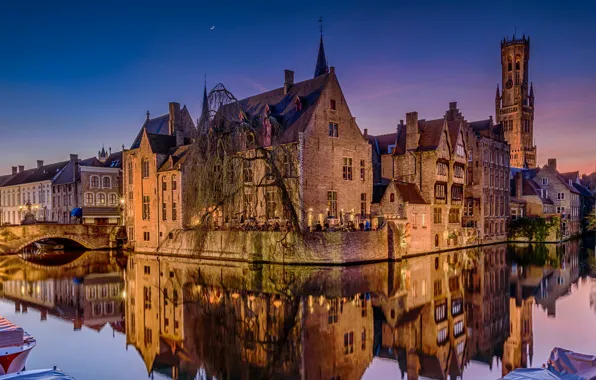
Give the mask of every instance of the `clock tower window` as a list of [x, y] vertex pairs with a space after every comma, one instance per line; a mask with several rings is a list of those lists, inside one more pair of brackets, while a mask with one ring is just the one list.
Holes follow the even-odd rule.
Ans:
[[508, 57], [508, 71], [512, 71], [512, 58], [510, 57]]

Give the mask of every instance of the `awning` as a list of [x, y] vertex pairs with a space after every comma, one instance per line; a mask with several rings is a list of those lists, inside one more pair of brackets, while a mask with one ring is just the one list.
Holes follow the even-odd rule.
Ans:
[[75, 208], [71, 211], [70, 215], [73, 217], [82, 217], [82, 209], [80, 208]]

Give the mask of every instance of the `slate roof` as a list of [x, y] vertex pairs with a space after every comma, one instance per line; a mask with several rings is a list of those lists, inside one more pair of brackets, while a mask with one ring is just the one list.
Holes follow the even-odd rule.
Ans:
[[468, 126], [475, 131], [479, 132], [485, 130], [489, 130], [491, 125], [491, 119], [484, 119], [486, 120], [481, 120], [472, 122], [468, 122]]
[[454, 150], [457, 144], [458, 135], [459, 135], [461, 128], [463, 128], [463, 125], [461, 121], [455, 120], [457, 121], [448, 121], [448, 128], [451, 144], [451, 149]]
[[577, 178], [580, 178], [579, 173], [579, 171], [574, 171], [576, 172], [570, 172], [560, 173], [561, 177], [562, 177], [567, 181], [572, 180], [570, 181], [575, 182]]
[[[69, 161], [66, 166], [62, 169], [56, 178], [54, 179], [53, 184], [57, 185], [74, 183], [80, 179], [80, 169], [76, 173], [76, 177], [73, 169], [74, 163]], [[80, 166], [101, 166], [100, 162], [96, 157], [92, 157], [87, 159], [81, 160], [78, 162]]]
[[444, 122], [444, 119], [437, 119], [435, 120], [423, 120], [418, 122], [420, 133], [420, 137], [418, 145], [418, 151], [423, 151], [436, 150], [440, 142], [441, 135]]
[[122, 168], [122, 153], [121, 151], [110, 154], [102, 166], [106, 167], [115, 168]]
[[393, 133], [375, 136], [369, 135], [368, 138], [371, 143], [378, 154], [389, 154], [389, 145], [396, 145], [397, 139], [397, 132]]
[[176, 146], [176, 140], [175, 136], [158, 134], [154, 134], [148, 133], [148, 140], [153, 152], [159, 154], [168, 154], [171, 148]]
[[395, 181], [394, 184], [396, 190], [400, 195], [404, 201], [409, 203], [416, 204], [427, 204], [427, 203], [422, 196], [415, 184], [409, 183], [399, 182]]
[[175, 147], [171, 148], [168, 154], [171, 159], [166, 160], [158, 171], [162, 172], [165, 171], [172, 170], [176, 164], [180, 163], [181, 165], [185, 160], [188, 152], [190, 148], [190, 145], [183, 145], [185, 146]]
[[380, 203], [386, 190], [388, 186], [388, 184], [375, 184], [373, 187], [373, 192], [372, 203]]
[[0, 186], [1, 186], [9, 180], [12, 176], [13, 175], [2, 175], [4, 176], [0, 176]]
[[588, 197], [594, 197], [594, 196], [587, 187], [577, 183], [574, 183], [573, 186], [577, 189], [581, 196]]
[[65, 161], [42, 166], [41, 168], [35, 168], [29, 169], [19, 173], [4, 183], [2, 186], [9, 186], [25, 184], [44, 181], [53, 180], [60, 172], [70, 161]]
[[130, 148], [130, 149], [134, 149], [139, 148], [142, 137], [143, 129], [147, 129], [147, 133], [154, 134], [165, 135], [169, 135], [169, 114], [166, 114], [152, 119], [146, 120]]
[[[267, 116], [266, 108], [269, 107], [270, 112], [268, 116], [274, 118], [280, 126], [280, 130], [274, 138], [280, 144], [294, 142], [298, 140], [299, 133], [305, 131], [312, 116], [322, 91], [332, 74], [325, 74], [314, 78], [293, 84], [288, 90], [287, 94], [284, 94], [284, 88], [282, 87], [246, 98], [223, 106], [219, 109], [215, 117], [215, 125], [225, 122], [240, 123], [240, 110], [245, 112], [247, 118], [255, 124], [260, 125], [263, 119]], [[297, 110], [295, 103], [297, 96], [301, 103], [301, 110]]]

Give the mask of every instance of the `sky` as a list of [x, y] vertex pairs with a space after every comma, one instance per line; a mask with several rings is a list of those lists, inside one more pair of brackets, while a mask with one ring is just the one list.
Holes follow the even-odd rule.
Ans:
[[494, 115], [494, 93], [500, 78], [500, 40], [514, 34], [531, 36], [530, 77], [536, 91], [534, 132], [540, 166], [554, 156], [561, 171], [593, 172], [596, 167], [596, 131], [593, 108], [596, 103], [596, 23], [596, 6], [588, 1], [373, 1], [210, 1], [141, 2], [121, 1], [33, 1], [3, 0], [0, 9], [0, 174], [9, 173], [12, 165], [32, 167], [39, 158], [47, 163], [66, 160], [72, 152], [83, 158], [93, 156], [104, 146], [116, 150], [130, 145], [145, 120], [147, 109], [154, 117], [168, 112], [168, 101], [186, 104], [195, 120], [199, 116], [205, 74], [208, 90], [221, 82], [239, 99], [283, 85], [284, 69], [294, 69], [297, 82], [313, 76], [319, 40], [318, 17], [324, 18], [324, 40], [328, 63], [334, 67], [358, 126], [372, 134], [391, 133], [408, 111], [418, 111], [420, 119], [441, 118], [453, 100], [469, 122]]

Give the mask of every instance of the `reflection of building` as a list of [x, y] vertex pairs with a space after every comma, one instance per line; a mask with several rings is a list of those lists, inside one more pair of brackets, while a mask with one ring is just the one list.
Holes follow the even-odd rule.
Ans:
[[503, 350], [502, 369], [502, 375], [504, 376], [510, 372], [517, 368], [526, 368], [532, 365], [533, 347], [533, 328], [532, 311], [534, 303], [534, 298], [511, 297], [509, 300], [510, 304], [510, 319], [509, 323], [510, 327], [510, 332], [509, 336], [505, 342]]
[[174, 378], [182, 378], [187, 375], [194, 376], [198, 367], [218, 378], [226, 375], [231, 377], [332, 379], [360, 377], [373, 358], [373, 311], [369, 295], [357, 293], [344, 297], [309, 296], [291, 297], [282, 292], [272, 293], [256, 291], [225, 289], [219, 286], [199, 285], [206, 280], [225, 285], [216, 279], [210, 278], [198, 264], [171, 258], [136, 255], [130, 258], [127, 276], [127, 343], [136, 347], [145, 361], [148, 372], [158, 371]]
[[29, 281], [19, 280], [7, 281], [3, 283], [5, 297], [14, 301], [17, 306], [24, 305], [38, 309], [42, 312], [42, 319], [46, 318], [48, 314], [73, 322], [75, 331], [85, 326], [99, 331], [105, 324], [120, 324], [123, 320], [123, 303], [122, 299], [123, 283], [122, 275], [117, 272], [89, 274], [79, 278], [59, 278], [40, 281]]
[[471, 332], [468, 342], [467, 352], [470, 360], [482, 361], [492, 367], [493, 357], [502, 357], [503, 345], [509, 333], [509, 269], [507, 265], [506, 246], [502, 245], [483, 247], [478, 253], [476, 265], [465, 272], [465, 304], [467, 325]]
[[456, 378], [462, 375], [463, 365], [466, 359], [466, 346], [467, 338], [464, 311], [464, 291], [461, 286], [462, 282], [461, 269], [464, 262], [464, 252], [459, 251], [438, 255], [430, 255], [416, 260], [408, 261], [406, 269], [403, 274], [405, 278], [404, 291], [401, 298], [390, 299], [379, 307], [383, 310], [384, 320], [382, 325], [381, 350], [379, 355], [399, 362], [402, 372], [407, 374], [409, 379], [416, 379], [420, 376], [436, 379]]

